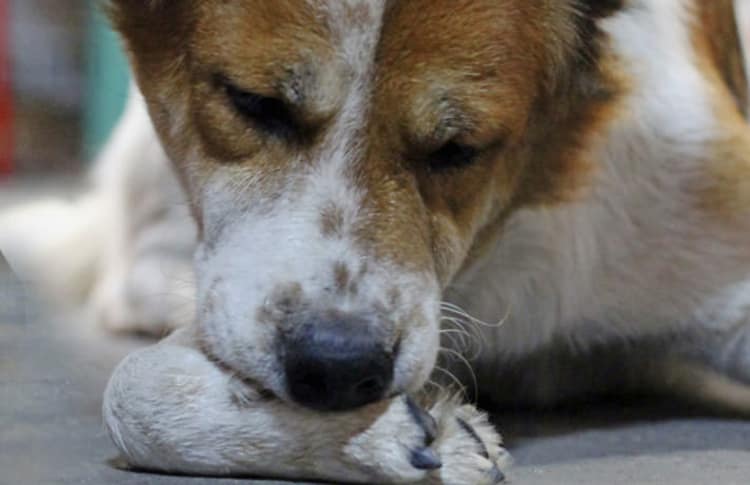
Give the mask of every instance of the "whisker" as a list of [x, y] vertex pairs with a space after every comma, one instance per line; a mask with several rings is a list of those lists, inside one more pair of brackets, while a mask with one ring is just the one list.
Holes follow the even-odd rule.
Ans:
[[[472, 323], [478, 326], [489, 328], [498, 328], [503, 326], [507, 321], [510, 315], [510, 306], [507, 310], [505, 316], [495, 323], [489, 323], [471, 315], [466, 311], [460, 307], [454, 304], [446, 302], [441, 302], [441, 311], [453, 314], [460, 318], [464, 318], [467, 323]], [[451, 319], [456, 317], [447, 317]]]
[[441, 326], [443, 327], [447, 326], [444, 324], [450, 324], [456, 329], [466, 333], [468, 335], [477, 336], [477, 328], [466, 321], [458, 319], [454, 317], [441, 317]]
[[452, 356], [465, 365], [472, 380], [474, 393], [474, 402], [478, 401], [478, 380], [475, 372], [474, 371], [473, 367], [467, 358], [461, 353], [449, 348], [443, 348], [439, 351], [444, 354], [446, 353]]
[[[451, 348], [456, 348], [462, 350], [467, 350], [467, 343], [462, 334], [457, 335], [443, 332], [441, 332], [441, 343], [441, 347], [444, 340], [448, 339], [445, 343]], [[442, 338], [445, 335], [445, 339]]]
[[475, 324], [472, 320], [468, 320], [457, 316], [444, 316], [441, 317], [441, 326], [448, 327], [442, 330], [444, 332], [454, 332], [463, 334], [461, 339], [462, 349], [466, 355], [470, 353], [470, 359], [473, 360], [477, 358], [481, 355], [483, 348], [483, 340], [479, 326]]
[[[438, 365], [436, 365], [434, 369], [436, 371], [440, 371], [444, 375], [450, 378], [453, 383], [458, 388], [456, 392], [466, 396], [466, 386], [451, 372], [449, 370]], [[443, 386], [442, 389], [446, 389]]]
[[462, 344], [462, 347], [467, 346], [464, 344], [468, 344], [469, 339], [475, 340], [475, 336], [469, 334], [469, 332], [459, 328], [444, 328], [439, 331], [441, 336], [445, 335], [453, 340], [453, 338], [458, 338]]
[[436, 381], [435, 382], [432, 378], [425, 383], [425, 387], [430, 386], [434, 387], [437, 391], [438, 395], [444, 395], [448, 393], [445, 386], [442, 385]]
[[452, 328], [440, 330], [440, 335], [446, 335], [450, 340], [455, 348], [460, 350], [465, 354], [470, 354], [469, 359], [472, 360], [478, 358], [482, 351], [482, 343], [480, 338], [476, 335], [461, 329], [453, 329]]

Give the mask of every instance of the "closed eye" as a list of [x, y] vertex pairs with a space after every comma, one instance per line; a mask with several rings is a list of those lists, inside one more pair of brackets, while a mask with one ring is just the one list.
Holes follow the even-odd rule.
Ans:
[[270, 135], [282, 138], [289, 138], [297, 133], [298, 128], [293, 114], [285, 102], [277, 98], [269, 97], [240, 89], [228, 82], [222, 82], [223, 89], [234, 110], [244, 118], [252, 123], [259, 129]]
[[472, 164], [476, 160], [479, 155], [479, 150], [471, 146], [459, 143], [455, 141], [449, 141], [438, 150], [429, 155], [428, 159], [430, 167], [433, 171], [441, 171], [464, 168]]

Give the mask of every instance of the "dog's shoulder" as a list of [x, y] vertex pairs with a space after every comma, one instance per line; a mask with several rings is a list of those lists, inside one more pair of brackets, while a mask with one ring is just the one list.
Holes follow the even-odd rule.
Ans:
[[694, 42], [699, 59], [704, 63], [705, 68], [713, 69], [719, 76], [718, 81], [722, 82], [730, 91], [736, 103], [738, 109], [746, 116], [748, 111], [748, 88], [745, 61], [742, 44], [736, 19], [735, 5], [733, 0], [696, 0], [697, 14], [696, 24], [694, 32]]
[[720, 131], [713, 145], [713, 153], [708, 164], [707, 190], [701, 194], [701, 205], [719, 219], [748, 227], [750, 200], [750, 134], [747, 125], [749, 103], [746, 58], [737, 23], [738, 15], [733, 0], [695, 0], [696, 20], [692, 35], [698, 68], [710, 86], [710, 97]]

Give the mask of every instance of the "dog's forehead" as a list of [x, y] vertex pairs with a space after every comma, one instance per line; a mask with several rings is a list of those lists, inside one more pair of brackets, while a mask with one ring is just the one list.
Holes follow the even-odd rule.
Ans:
[[312, 8], [321, 14], [321, 18], [333, 29], [343, 33], [350, 31], [377, 31], [382, 24], [382, 20], [388, 1], [384, 0], [305, 0]]
[[330, 33], [330, 39], [332, 46], [338, 57], [343, 59], [358, 74], [362, 74], [371, 70], [374, 59], [374, 55], [380, 40], [387, 0], [307, 0], [323, 21]]
[[374, 49], [378, 50], [378, 62], [395, 56], [412, 63], [414, 56], [423, 55], [431, 49], [447, 49], [436, 54], [452, 57], [456, 50], [480, 58], [488, 48], [497, 49], [517, 38], [526, 36], [548, 8], [535, 4], [530, 5], [520, 0], [485, 1], [423, 0], [400, 1], [396, 0], [303, 0], [316, 14], [315, 19], [330, 33], [329, 40], [340, 54], [356, 56]]
[[420, 78], [431, 73], [441, 77], [443, 71], [479, 76], [487, 74], [488, 69], [519, 59], [517, 52], [522, 47], [526, 59], [536, 60], [541, 49], [539, 42], [552, 27], [540, 17], [551, 10], [547, 5], [516, 0], [489, 1], [415, 0], [281, 0], [274, 2], [258, 0], [202, 2], [197, 39], [191, 44], [213, 61], [219, 58], [241, 77], [255, 80], [257, 85], [271, 85], [296, 70], [345, 73], [346, 69], [382, 76], [418, 73]]

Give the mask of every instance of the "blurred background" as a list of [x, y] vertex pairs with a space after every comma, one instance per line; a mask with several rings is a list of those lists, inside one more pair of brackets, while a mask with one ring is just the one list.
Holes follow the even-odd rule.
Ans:
[[95, 156], [121, 112], [127, 91], [128, 76], [126, 62], [119, 46], [119, 39], [111, 32], [101, 11], [101, 0], [0, 0], [0, 178], [9, 174], [25, 175], [80, 174], [87, 166], [87, 161]]
[[[116, 35], [111, 32], [101, 11], [102, 0], [0, 0], [0, 181], [12, 173], [16, 175], [79, 175], [101, 147], [122, 109], [127, 90], [128, 78], [126, 63]], [[744, 22], [743, 34], [750, 38], [750, 22]], [[738, 6], [747, 8], [750, 0], [737, 0]]]

